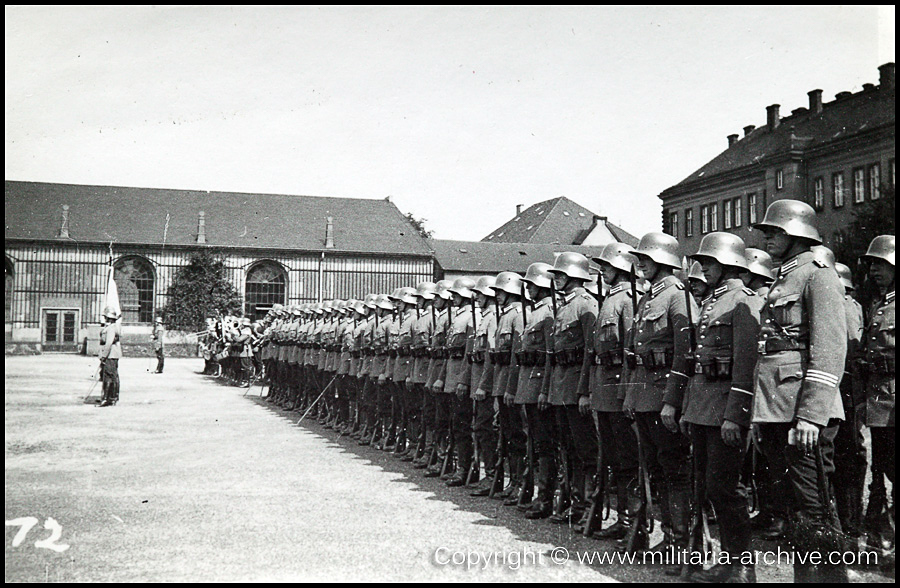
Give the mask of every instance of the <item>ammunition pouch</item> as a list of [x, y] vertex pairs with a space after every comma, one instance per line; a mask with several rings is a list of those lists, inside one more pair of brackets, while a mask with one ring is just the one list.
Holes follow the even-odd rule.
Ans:
[[401, 357], [407, 357], [411, 355], [411, 347], [407, 345], [403, 345], [405, 346], [401, 346], [398, 350], [398, 355]]
[[544, 352], [537, 350], [521, 350], [516, 352], [517, 363], [521, 366], [528, 367], [532, 367], [544, 364]]
[[489, 354], [492, 364], [502, 366], [506, 366], [510, 365], [511, 359], [511, 349], [506, 349], [504, 350], [500, 350], [490, 351]]
[[862, 373], [875, 375], [895, 375], [895, 358], [886, 356], [872, 356], [865, 359], [860, 358], [855, 360], [856, 364]]
[[430, 355], [429, 349], [426, 347], [419, 347], [417, 348], [412, 348], [411, 351], [412, 356], [416, 358], [429, 357]]
[[473, 364], [483, 364], [485, 361], [485, 350], [471, 351], [467, 356], [468, 363]]
[[562, 367], [568, 367], [581, 365], [584, 359], [584, 347], [580, 348], [560, 350], [552, 353], [551, 365], [556, 365]]
[[810, 348], [807, 342], [792, 339], [770, 338], [758, 342], [758, 352], [763, 355], [771, 354], [783, 351], [805, 351]]
[[639, 366], [652, 370], [657, 369], [671, 368], [673, 360], [674, 352], [669, 349], [658, 349], [639, 354], [629, 354], [627, 360], [629, 368], [634, 369]]
[[399, 354], [399, 350], [397, 349], [392, 348], [387, 350], [387, 355], [392, 358], [396, 358]]
[[460, 359], [464, 358], [466, 354], [465, 350], [465, 346], [460, 346], [458, 347], [446, 348], [447, 356], [452, 359]]
[[447, 349], [442, 347], [438, 347], [436, 348], [432, 348], [429, 353], [431, 358], [438, 360], [446, 359], [449, 355]]
[[358, 350], [351, 350], [350, 352], [351, 358], [359, 358], [360, 356], [360, 351]]
[[623, 349], [619, 348], [596, 354], [594, 357], [594, 364], [604, 367], [620, 367], [623, 365], [622, 350]]
[[730, 381], [732, 378], [732, 367], [733, 361], [731, 357], [716, 357], [714, 358], [704, 358], [701, 360], [696, 360], [696, 366], [694, 372], [702, 373], [706, 381], [712, 382], [715, 381]]

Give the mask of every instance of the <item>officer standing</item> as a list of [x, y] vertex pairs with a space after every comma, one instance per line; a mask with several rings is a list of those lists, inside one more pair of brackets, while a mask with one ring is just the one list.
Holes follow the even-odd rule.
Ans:
[[[833, 472], [833, 443], [839, 422], [844, 416], [838, 385], [843, 375], [847, 348], [847, 332], [842, 287], [835, 271], [816, 259], [810, 247], [821, 243], [813, 208], [800, 201], [785, 199], [770, 204], [762, 222], [755, 226], [765, 234], [766, 250], [776, 262], [782, 262], [777, 277], [765, 299], [762, 311], [753, 410], [753, 422], [758, 443], [769, 461], [773, 475], [786, 478], [789, 490], [786, 496], [792, 518], [790, 529], [791, 543], [797, 551], [841, 551], [838, 522], [831, 512], [829, 475]], [[818, 567], [797, 557], [794, 567], [794, 581], [848, 581], [844, 564]]]
[[430, 346], [430, 358], [425, 388], [433, 394], [434, 408], [434, 451], [423, 477], [440, 477], [442, 467], [452, 444], [452, 430], [451, 425], [453, 409], [453, 396], [449, 389], [445, 389], [444, 376], [449, 355], [447, 342], [453, 310], [451, 306], [452, 295], [450, 291], [454, 284], [449, 280], [440, 280], [436, 285], [433, 305], [436, 313]]
[[[691, 326], [688, 316], [698, 316], [693, 298], [685, 295], [685, 286], [673, 273], [682, 266], [675, 237], [661, 233], [648, 233], [642, 238], [636, 252], [637, 268], [651, 285], [650, 290], [640, 301], [626, 352], [627, 362], [623, 378], [627, 382], [623, 407], [625, 414], [636, 419], [640, 443], [643, 447], [651, 482], [657, 487], [665, 548], [686, 549], [688, 545], [689, 509], [691, 491], [689, 449], [688, 439], [680, 432], [678, 422], [688, 378], [687, 374]], [[679, 575], [683, 572], [681, 562], [670, 562], [665, 571], [666, 575]]]
[[[467, 358], [470, 364], [470, 374], [472, 395], [474, 402], [474, 416], [473, 433], [479, 450], [478, 455], [484, 466], [485, 476], [469, 495], [476, 496], [487, 496], [491, 493], [496, 464], [497, 434], [494, 428], [493, 371], [490, 355], [495, 347], [497, 320], [492, 304], [495, 300], [494, 286], [497, 280], [492, 276], [482, 276], [478, 280], [474, 289], [475, 295], [474, 307], [477, 318], [477, 325], [474, 331], [470, 351]], [[474, 467], [479, 469], [479, 464], [475, 462]]]
[[[880, 298], [874, 302], [870, 310], [860, 349], [860, 363], [865, 380], [866, 410], [866, 422], [870, 429], [872, 441], [872, 482], [866, 515], [867, 539], [868, 545], [892, 561], [895, 546], [893, 489], [895, 480], [895, 320], [895, 236], [883, 235], [873, 239], [862, 259], [870, 262], [869, 275], [877, 287]], [[884, 477], [891, 481], [892, 495], [888, 508]]]
[[428, 281], [417, 284], [415, 295], [417, 318], [410, 331], [412, 362], [407, 384], [411, 392], [410, 398], [419, 416], [418, 437], [416, 441], [416, 450], [412, 460], [416, 469], [425, 469], [431, 462], [434, 445], [434, 397], [430, 390], [425, 390], [430, 360], [430, 345], [433, 332], [436, 327], [436, 312], [433, 305], [436, 294], [436, 284]]
[[[720, 530], [722, 552], [728, 554], [728, 561], [692, 574], [691, 580], [702, 583], [756, 583], [755, 568], [740, 557], [750, 550], [751, 536], [746, 487], [741, 479], [751, 417], [753, 378], [756, 356], [751, 352], [758, 336], [761, 299], [741, 282], [740, 275], [746, 270], [745, 245], [741, 238], [730, 233], [714, 232], [703, 237], [697, 252], [691, 257], [700, 264], [710, 291], [703, 301], [697, 328], [695, 367], [685, 399], [684, 415], [681, 420], [682, 431], [690, 436], [697, 484], [704, 486], [715, 511]], [[699, 511], [698, 499], [705, 499], [702, 492], [695, 492], [694, 510]]]
[[470, 396], [470, 382], [471, 366], [466, 359], [471, 350], [474, 331], [473, 321], [474, 317], [469, 303], [474, 297], [475, 282], [468, 278], [457, 278], [449, 291], [452, 297], [452, 310], [446, 345], [448, 358], [439, 381], [443, 381], [445, 392], [453, 394], [453, 411], [451, 427], [457, 459], [455, 473], [446, 480], [447, 486], [456, 487], [465, 485], [472, 464], [473, 456], [472, 422], [473, 418], [473, 402]]
[[164, 342], [163, 342], [165, 331], [163, 324], [163, 319], [160, 317], [156, 317], [152, 335], [152, 339], [154, 351], [158, 361], [155, 373], [162, 374], [164, 365]]
[[102, 381], [102, 398], [99, 406], [103, 407], [115, 405], [118, 401], [120, 384], [118, 372], [118, 361], [122, 356], [120, 327], [118, 323], [118, 315], [112, 307], [106, 307], [102, 313], [106, 323], [100, 330], [100, 349], [99, 358], [101, 363]]

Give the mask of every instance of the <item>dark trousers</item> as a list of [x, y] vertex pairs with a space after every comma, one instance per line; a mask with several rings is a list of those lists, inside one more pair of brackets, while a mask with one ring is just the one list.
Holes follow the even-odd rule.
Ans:
[[671, 529], [676, 547], [686, 547], [688, 539], [687, 534], [689, 519], [689, 504], [691, 488], [690, 442], [679, 432], [671, 432], [663, 425], [659, 412], [640, 412], [635, 415], [640, 443], [643, 449], [651, 484], [658, 492], [660, 512], [664, 530]]
[[118, 358], [107, 358], [102, 363], [102, 384], [103, 394], [102, 401], [113, 402], [118, 401], [119, 395], [119, 387]]
[[[893, 519], [895, 468], [895, 427], [870, 427], [872, 446], [872, 482], [870, 488], [869, 503], [866, 514], [865, 527], [872, 538], [878, 538], [892, 545], [894, 544], [894, 528]], [[892, 499], [887, 501], [885, 477], [891, 482]]]
[[525, 456], [527, 444], [526, 427], [526, 422], [523, 411], [522, 405], [507, 406], [502, 397], [495, 397], [499, 402], [499, 413], [500, 431], [510, 456]]
[[725, 444], [721, 436], [721, 427], [707, 426], [692, 424], [690, 430], [697, 470], [705, 485], [706, 495], [712, 503], [719, 523], [722, 551], [728, 553], [734, 558], [739, 558], [742, 553], [750, 550], [751, 534], [749, 512], [747, 508], [748, 490], [741, 480], [742, 469], [747, 436], [743, 434], [739, 447], [731, 447]]
[[462, 476], [466, 476], [473, 456], [472, 423], [474, 410], [473, 401], [467, 393], [461, 398], [453, 393], [454, 418], [452, 424], [453, 434], [458, 462], [457, 473]]
[[[761, 448], [768, 460], [773, 473], [786, 472], [786, 486], [789, 491], [778, 499], [787, 504], [790, 513], [789, 542], [794, 549], [800, 552], [815, 551], [843, 551], [841, 540], [832, 534], [822, 533], [828, 529], [839, 531], [840, 522], [832, 515], [833, 505], [827, 503], [822, 494], [831, 496], [830, 479], [834, 471], [834, 439], [838, 431], [837, 421], [833, 421], [829, 425], [820, 429], [817, 448], [821, 461], [821, 469], [817, 464], [816, 450], [808, 455], [796, 445], [789, 445], [788, 440], [792, 423], [764, 423], [759, 425]], [[805, 566], [795, 562], [795, 579]]]
[[156, 371], [158, 373], [163, 373], [164, 361], [164, 351], [161, 347], [155, 351], [155, 353], [158, 361]]
[[415, 384], [414, 386], [419, 396], [422, 400], [421, 407], [421, 435], [425, 436], [428, 432], [432, 432], [432, 442], [437, 440], [433, 437], [436, 421], [436, 417], [435, 413], [436, 409], [435, 393], [425, 388], [424, 384]]
[[558, 434], [555, 413], [551, 406], [541, 411], [536, 404], [525, 404], [525, 408], [528, 425], [528, 433], [531, 437], [534, 456], [538, 458], [543, 457], [554, 457]]
[[840, 423], [834, 442], [834, 474], [832, 479], [839, 516], [843, 532], [858, 538], [862, 533], [863, 496], [867, 469], [867, 455], [862, 431], [863, 427], [863, 417], [850, 407], [845, 405], [847, 419]]
[[483, 400], [474, 400], [474, 424], [473, 429], [475, 437], [480, 447], [481, 457], [485, 467], [485, 471], [489, 474], [493, 472], [496, 461], [497, 433], [494, 428], [494, 422], [493, 397], [488, 396]]
[[451, 424], [455, 395], [444, 393], [433, 393], [435, 408], [434, 412], [435, 416], [434, 433], [434, 441], [439, 444], [443, 442], [446, 445], [449, 441], [451, 433]]
[[381, 421], [382, 430], [388, 438], [393, 437], [394, 433], [392, 419], [392, 412], [393, 408], [391, 396], [391, 389], [388, 381], [376, 384], [376, 409], [377, 421]]
[[591, 484], [595, 473], [599, 448], [596, 429], [591, 415], [585, 415], [581, 414], [577, 405], [556, 406], [559, 435], [558, 439], [571, 466], [568, 472], [569, 485], [573, 504], [582, 507], [590, 492], [590, 488], [585, 484]]
[[[605, 464], [609, 466], [617, 483], [617, 487], [621, 488], [619, 496], [626, 496], [622, 493], [627, 489], [635, 489], [637, 484], [639, 467], [639, 457], [637, 436], [630, 420], [621, 412], [597, 412], [600, 443]], [[620, 509], [625, 507], [617, 504]]]
[[420, 443], [424, 443], [423, 421], [423, 399], [424, 389], [420, 384], [404, 383], [404, 391], [406, 399], [407, 421], [407, 430], [408, 442], [415, 447], [419, 447]]

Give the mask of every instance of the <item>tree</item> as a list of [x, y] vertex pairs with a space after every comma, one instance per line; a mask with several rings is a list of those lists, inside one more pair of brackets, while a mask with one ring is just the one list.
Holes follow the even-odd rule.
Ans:
[[836, 259], [854, 269], [854, 279], [859, 289], [859, 297], [864, 304], [877, 296], [877, 292], [864, 274], [867, 268], [866, 264], [859, 264], [858, 260], [866, 251], [871, 241], [878, 235], [895, 234], [895, 186], [881, 186], [881, 198], [867, 201], [856, 208], [853, 213], [854, 219], [847, 228], [837, 231], [834, 248]]
[[216, 314], [231, 315], [240, 313], [242, 302], [232, 283], [228, 278], [223, 258], [210, 250], [204, 249], [192, 255], [188, 264], [177, 271], [171, 284], [168, 289], [168, 303], [164, 311], [167, 323], [176, 327], [196, 331], [206, 329], [205, 319]]
[[412, 213], [408, 213], [404, 216], [408, 221], [418, 232], [424, 239], [429, 239], [433, 236], [433, 231], [426, 230], [424, 224], [427, 219], [416, 219]]

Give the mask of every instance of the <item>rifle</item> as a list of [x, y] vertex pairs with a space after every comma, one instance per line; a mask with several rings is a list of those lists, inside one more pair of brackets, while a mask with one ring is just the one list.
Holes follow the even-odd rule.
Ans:
[[[707, 513], [705, 508], [706, 496], [705, 476], [699, 470], [699, 461], [693, 453], [693, 444], [691, 444], [691, 452], [692, 466], [691, 470], [692, 480], [691, 526], [690, 526], [687, 552], [689, 556], [697, 551], [699, 541], [703, 554], [711, 553], [712, 545]], [[695, 566], [685, 565], [682, 572], [682, 577], [688, 577]]]
[[598, 512], [602, 512], [603, 505], [605, 501], [607, 476], [605, 458], [605, 454], [602, 444], [599, 445], [597, 464], [597, 471], [595, 475], [595, 485], [590, 499], [591, 503], [582, 533], [584, 537], [590, 538], [594, 532], [602, 530], [602, 519], [595, 530], [594, 527]]
[[[626, 538], [626, 545], [624, 553], [631, 554], [635, 553], [640, 549], [646, 548], [653, 529], [652, 519], [648, 520], [647, 514], [651, 507], [652, 494], [646, 464], [643, 444], [642, 444], [638, 435], [638, 455], [639, 460], [638, 481], [638, 492], [640, 496], [640, 505], [632, 523], [632, 528]], [[637, 435], [636, 423], [631, 425]]]

